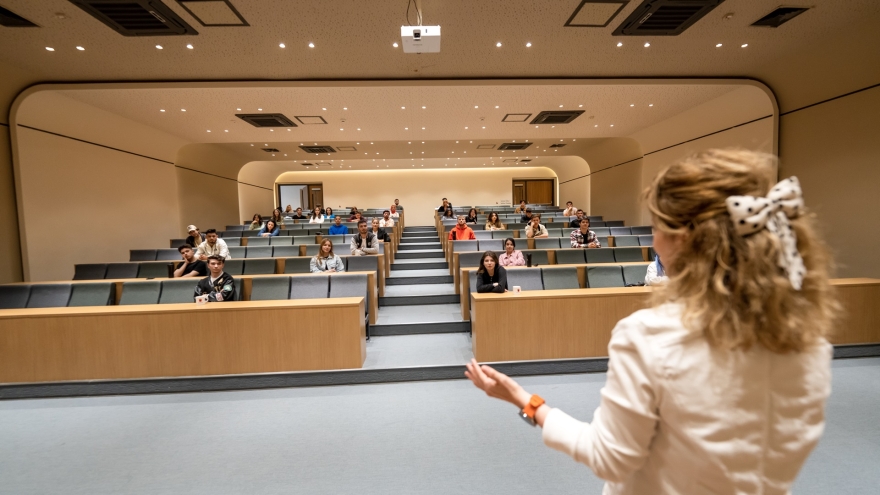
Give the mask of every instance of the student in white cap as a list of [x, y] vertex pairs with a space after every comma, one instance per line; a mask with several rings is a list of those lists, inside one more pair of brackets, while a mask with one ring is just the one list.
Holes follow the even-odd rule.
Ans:
[[189, 225], [187, 228], [188, 236], [185, 241], [185, 243], [195, 248], [201, 244], [205, 240], [205, 236], [200, 233], [198, 228], [194, 225]]

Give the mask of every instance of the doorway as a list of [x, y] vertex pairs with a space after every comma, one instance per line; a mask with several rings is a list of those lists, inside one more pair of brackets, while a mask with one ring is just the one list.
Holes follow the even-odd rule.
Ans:
[[311, 211], [318, 205], [324, 205], [323, 200], [323, 186], [321, 182], [314, 184], [277, 184], [277, 195], [280, 204], [283, 210], [287, 205], [291, 205], [292, 209], [301, 208], [307, 212]]
[[554, 180], [550, 179], [513, 179], [513, 204], [517, 205], [524, 200], [529, 204], [551, 205], [554, 204], [555, 193], [554, 188]]

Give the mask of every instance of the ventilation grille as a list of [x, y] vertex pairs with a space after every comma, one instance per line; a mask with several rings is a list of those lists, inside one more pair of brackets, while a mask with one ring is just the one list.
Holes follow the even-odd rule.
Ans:
[[513, 162], [517, 162], [518, 160], [514, 158], [512, 159], [505, 159], [504, 158], [503, 163]]
[[296, 127], [298, 126], [282, 114], [234, 114], [239, 118], [252, 125], [255, 127]]
[[504, 143], [498, 146], [498, 150], [523, 150], [527, 148], [533, 144], [531, 143]]
[[544, 111], [539, 113], [529, 124], [565, 124], [569, 123], [585, 112], [582, 110], [573, 110], [571, 111]]
[[36, 24], [7, 9], [0, 7], [0, 25], [7, 27], [38, 27]]
[[644, 36], [656, 36], [660, 35], [671, 36], [679, 35], [725, 0], [645, 0], [642, 4], [633, 11], [613, 33], [613, 35]]
[[279, 150], [275, 148], [261, 148], [262, 150], [266, 152], [275, 153], [279, 152]]
[[529, 159], [523, 159], [521, 160], [520, 161], [520, 162], [525, 163], [531, 162], [533, 160]]
[[117, 32], [125, 36], [191, 35], [197, 35], [197, 31], [188, 24], [159, 0], [68, 0]]
[[752, 26], [778, 27], [806, 11], [810, 9], [807, 7], [780, 7], [753, 23]]
[[556, 143], [558, 144], [553, 144], [548, 147], [550, 148], [561, 148], [566, 146], [566, 144], [562, 144]]
[[308, 153], [334, 153], [337, 151], [331, 146], [327, 146], [320, 145], [316, 146], [300, 146], [300, 148]]
[[344, 146], [342, 147], [337, 147], [337, 150], [341, 152], [344, 151], [356, 151], [358, 150], [354, 147], [350, 146]]
[[477, 149], [493, 149], [495, 148], [495, 144], [481, 144], [477, 146]]
[[312, 163], [307, 163], [305, 162], [300, 165], [308, 167], [315, 165]]
[[502, 122], [525, 122], [531, 117], [532, 113], [523, 113], [521, 114], [507, 114], [502, 118]]

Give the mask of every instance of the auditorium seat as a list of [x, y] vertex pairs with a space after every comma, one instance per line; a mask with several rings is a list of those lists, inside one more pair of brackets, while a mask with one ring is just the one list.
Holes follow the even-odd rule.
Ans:
[[641, 247], [623, 247], [621, 248], [614, 248], [614, 253], [615, 261], [620, 262], [645, 262]]
[[230, 257], [234, 259], [240, 259], [245, 258], [246, 251], [246, 247], [229, 247], [228, 249]]
[[527, 254], [531, 254], [532, 258], [531, 262], [532, 266], [541, 265], [545, 265], [549, 264], [548, 251], [544, 250], [532, 249], [523, 249], [522, 251], [524, 260], [528, 261], [527, 260]]
[[601, 222], [603, 221], [603, 217], [601, 216], [586, 216], [586, 218], [591, 222], [591, 226], [593, 222]]
[[640, 235], [639, 237], [638, 235], [639, 241], [639, 245], [642, 246], [649, 246], [649, 247], [653, 245], [653, 235]]
[[[311, 244], [315, 244], [315, 236], [297, 235], [293, 235], [293, 245]], [[335, 240], [333, 244], [336, 244]]]
[[378, 258], [375, 256], [348, 256], [344, 258], [344, 263], [347, 271], [351, 272], [354, 271], [378, 271]]
[[36, 284], [31, 287], [30, 296], [27, 303], [27, 308], [67, 307], [71, 294], [71, 284]]
[[134, 250], [130, 250], [130, 262], [155, 261], [157, 254], [157, 249], [138, 249]]
[[274, 237], [270, 237], [270, 245], [275, 246], [291, 246], [293, 243], [293, 236], [276, 236]]
[[624, 221], [620, 220], [611, 220], [609, 221], [605, 221], [605, 226], [608, 227], [624, 227]]
[[590, 288], [603, 288], [624, 287], [624, 281], [620, 265], [610, 265], [606, 266], [587, 266], [587, 286]]
[[243, 275], [274, 274], [276, 265], [274, 258], [266, 258], [264, 259], [245, 259]]
[[610, 227], [611, 235], [616, 237], [617, 236], [631, 235], [631, 229], [628, 227]]
[[290, 287], [289, 299], [304, 299], [327, 298], [329, 293], [329, 275], [315, 275], [306, 277], [292, 277]]
[[107, 264], [77, 264], [75, 267], [75, 272], [73, 280], [93, 280], [104, 279], [107, 272], [108, 266]]
[[[331, 235], [323, 235], [321, 239], [330, 239], [333, 244], [334, 248], [338, 245], [345, 243], [345, 235], [341, 234], [335, 234]], [[312, 242], [314, 244], [314, 238]]]
[[639, 236], [627, 235], [618, 235], [614, 237], [615, 247], [626, 247], [639, 246]]
[[0, 285], [0, 309], [22, 309], [27, 307], [28, 300], [30, 293], [30, 286], [25, 284], [20, 284], [18, 285]]
[[244, 259], [240, 258], [233, 258], [225, 261], [224, 266], [224, 271], [230, 275], [234, 276], [238, 276], [243, 273], [244, 265]]
[[250, 297], [250, 301], [279, 300], [288, 299], [290, 292], [291, 277], [257, 277], [252, 280], [252, 287]]
[[144, 281], [140, 282], [126, 282], [123, 284], [122, 293], [119, 305], [156, 304], [158, 303], [161, 293], [161, 282], [155, 281]]
[[311, 258], [307, 257], [285, 257], [284, 273], [288, 274], [293, 273], [310, 273], [310, 262]]
[[[318, 254], [320, 245], [314, 244], [306, 244], [306, 255], [309, 256], [314, 256]], [[343, 251], [344, 253], [344, 248]]]
[[241, 225], [229, 225], [225, 226], [225, 230], [228, 231], [244, 231], [247, 226], [243, 224]]
[[520, 286], [523, 291], [530, 290], [544, 290], [541, 274], [541, 269], [537, 268], [523, 268], [521, 269], [513, 269], [507, 271], [507, 275], [508, 289], [512, 291], [514, 286]]
[[267, 245], [265, 246], [258, 246], [254, 247], [248, 246], [246, 252], [246, 258], [272, 258], [272, 247]]
[[474, 240], [456, 240], [452, 242], [453, 252], [478, 251], [479, 249], [478, 241]]
[[242, 293], [242, 280], [239, 278], [235, 278], [234, 281], [235, 293], [235, 297], [233, 300], [237, 301], [241, 301], [243, 296]]
[[503, 243], [504, 241], [500, 239], [494, 239], [490, 240], [482, 240], [478, 241], [479, 251], [493, 251], [499, 254], [504, 251]]
[[544, 290], [565, 289], [575, 289], [580, 288], [577, 276], [577, 268], [573, 267], [564, 267], [548, 266], [541, 269]]
[[612, 263], [615, 261], [613, 248], [594, 248], [592, 249], [585, 249], [585, 258], [587, 263]]
[[477, 252], [464, 252], [459, 255], [459, 268], [474, 267], [478, 267], [480, 264], [483, 252], [475, 251]]
[[107, 269], [104, 279], [130, 279], [137, 278], [139, 263], [111, 263], [107, 265]]
[[[560, 244], [561, 242], [559, 237], [552, 237], [548, 238], [539, 238], [534, 240], [534, 244], [536, 249], [556, 249], [560, 248]], [[570, 244], [566, 238], [566, 245]]]
[[651, 226], [632, 226], [631, 229], [632, 235], [649, 235], [653, 234]]
[[241, 237], [232, 237], [228, 238], [224, 238], [224, 241], [227, 245], [227, 247], [240, 247], [241, 245]]
[[491, 231], [493, 240], [494, 239], [501, 239], [512, 238], [513, 236], [513, 230], [497, 230], [495, 231]]
[[185, 244], [186, 244], [186, 239], [171, 239], [170, 242], [169, 248], [172, 248], [176, 249], [181, 246]]
[[104, 306], [109, 305], [115, 302], [115, 294], [116, 284], [108, 282], [104, 283], [86, 283], [72, 284], [72, 289], [70, 298], [68, 302], [68, 307], [97, 306]]
[[556, 264], [580, 264], [585, 263], [585, 254], [584, 256], [585, 249], [575, 248], [569, 248], [567, 249], [561, 249], [555, 250], [556, 260]]
[[548, 228], [547, 230], [549, 238], [550, 237], [556, 237], [554, 238], [562, 237], [563, 233], [561, 228]]
[[286, 245], [280, 245], [276, 246], [273, 246], [272, 252], [272, 256], [277, 258], [280, 257], [286, 258], [291, 257], [295, 257], [299, 255], [300, 246]]
[[182, 261], [182, 256], [177, 249], [158, 249], [156, 259], [158, 261]]
[[365, 313], [369, 313], [369, 306], [368, 279], [367, 274], [361, 273], [345, 273], [331, 276], [330, 275], [329, 286], [329, 298], [348, 297], [364, 297], [365, 301]]
[[255, 247], [264, 247], [270, 245], [270, 237], [254, 237], [248, 239], [247, 248]]
[[606, 227], [598, 227], [594, 228], [591, 224], [590, 228], [596, 235], [597, 237], [602, 238], [607, 237], [611, 235], [610, 230], [610, 228]]
[[245, 230], [240, 232], [236, 232], [236, 234], [232, 236], [234, 237], [254, 237], [258, 236], [259, 232], [258, 230]]
[[169, 277], [169, 263], [145, 262], [138, 264], [138, 269], [137, 278], [165, 278]]
[[475, 236], [477, 240], [485, 240], [492, 239], [492, 231], [480, 230], [478, 231], [474, 231]]
[[191, 278], [180, 278], [169, 280], [165, 280], [161, 282], [161, 293], [159, 299], [159, 304], [188, 303], [194, 302], [195, 289], [201, 279], [200, 277], [193, 277]]
[[622, 266], [624, 281], [626, 285], [633, 285], [644, 284], [647, 268], [647, 266], [633, 265]]

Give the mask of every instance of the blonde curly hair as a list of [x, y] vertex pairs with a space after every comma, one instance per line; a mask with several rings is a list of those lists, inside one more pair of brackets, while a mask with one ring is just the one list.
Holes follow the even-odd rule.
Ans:
[[775, 157], [767, 154], [735, 149], [717, 150], [705, 151], [671, 166], [659, 173], [645, 193], [646, 204], [652, 215], [654, 228], [674, 236], [682, 236], [680, 248], [673, 260], [664, 260], [670, 279], [668, 284], [654, 292], [654, 304], [673, 302], [683, 305], [683, 324], [691, 330], [702, 332], [712, 346], [729, 349], [747, 349], [757, 343], [775, 353], [798, 352], [827, 336], [840, 308], [828, 281], [832, 263], [827, 249], [816, 233], [814, 218], [808, 211], [790, 221], [797, 238], [797, 248], [803, 258], [807, 270], [801, 291], [793, 289], [787, 275], [776, 265], [781, 245], [777, 236], [766, 230], [744, 237], [737, 233], [726, 208], [725, 199], [734, 195], [765, 196], [774, 183]]

